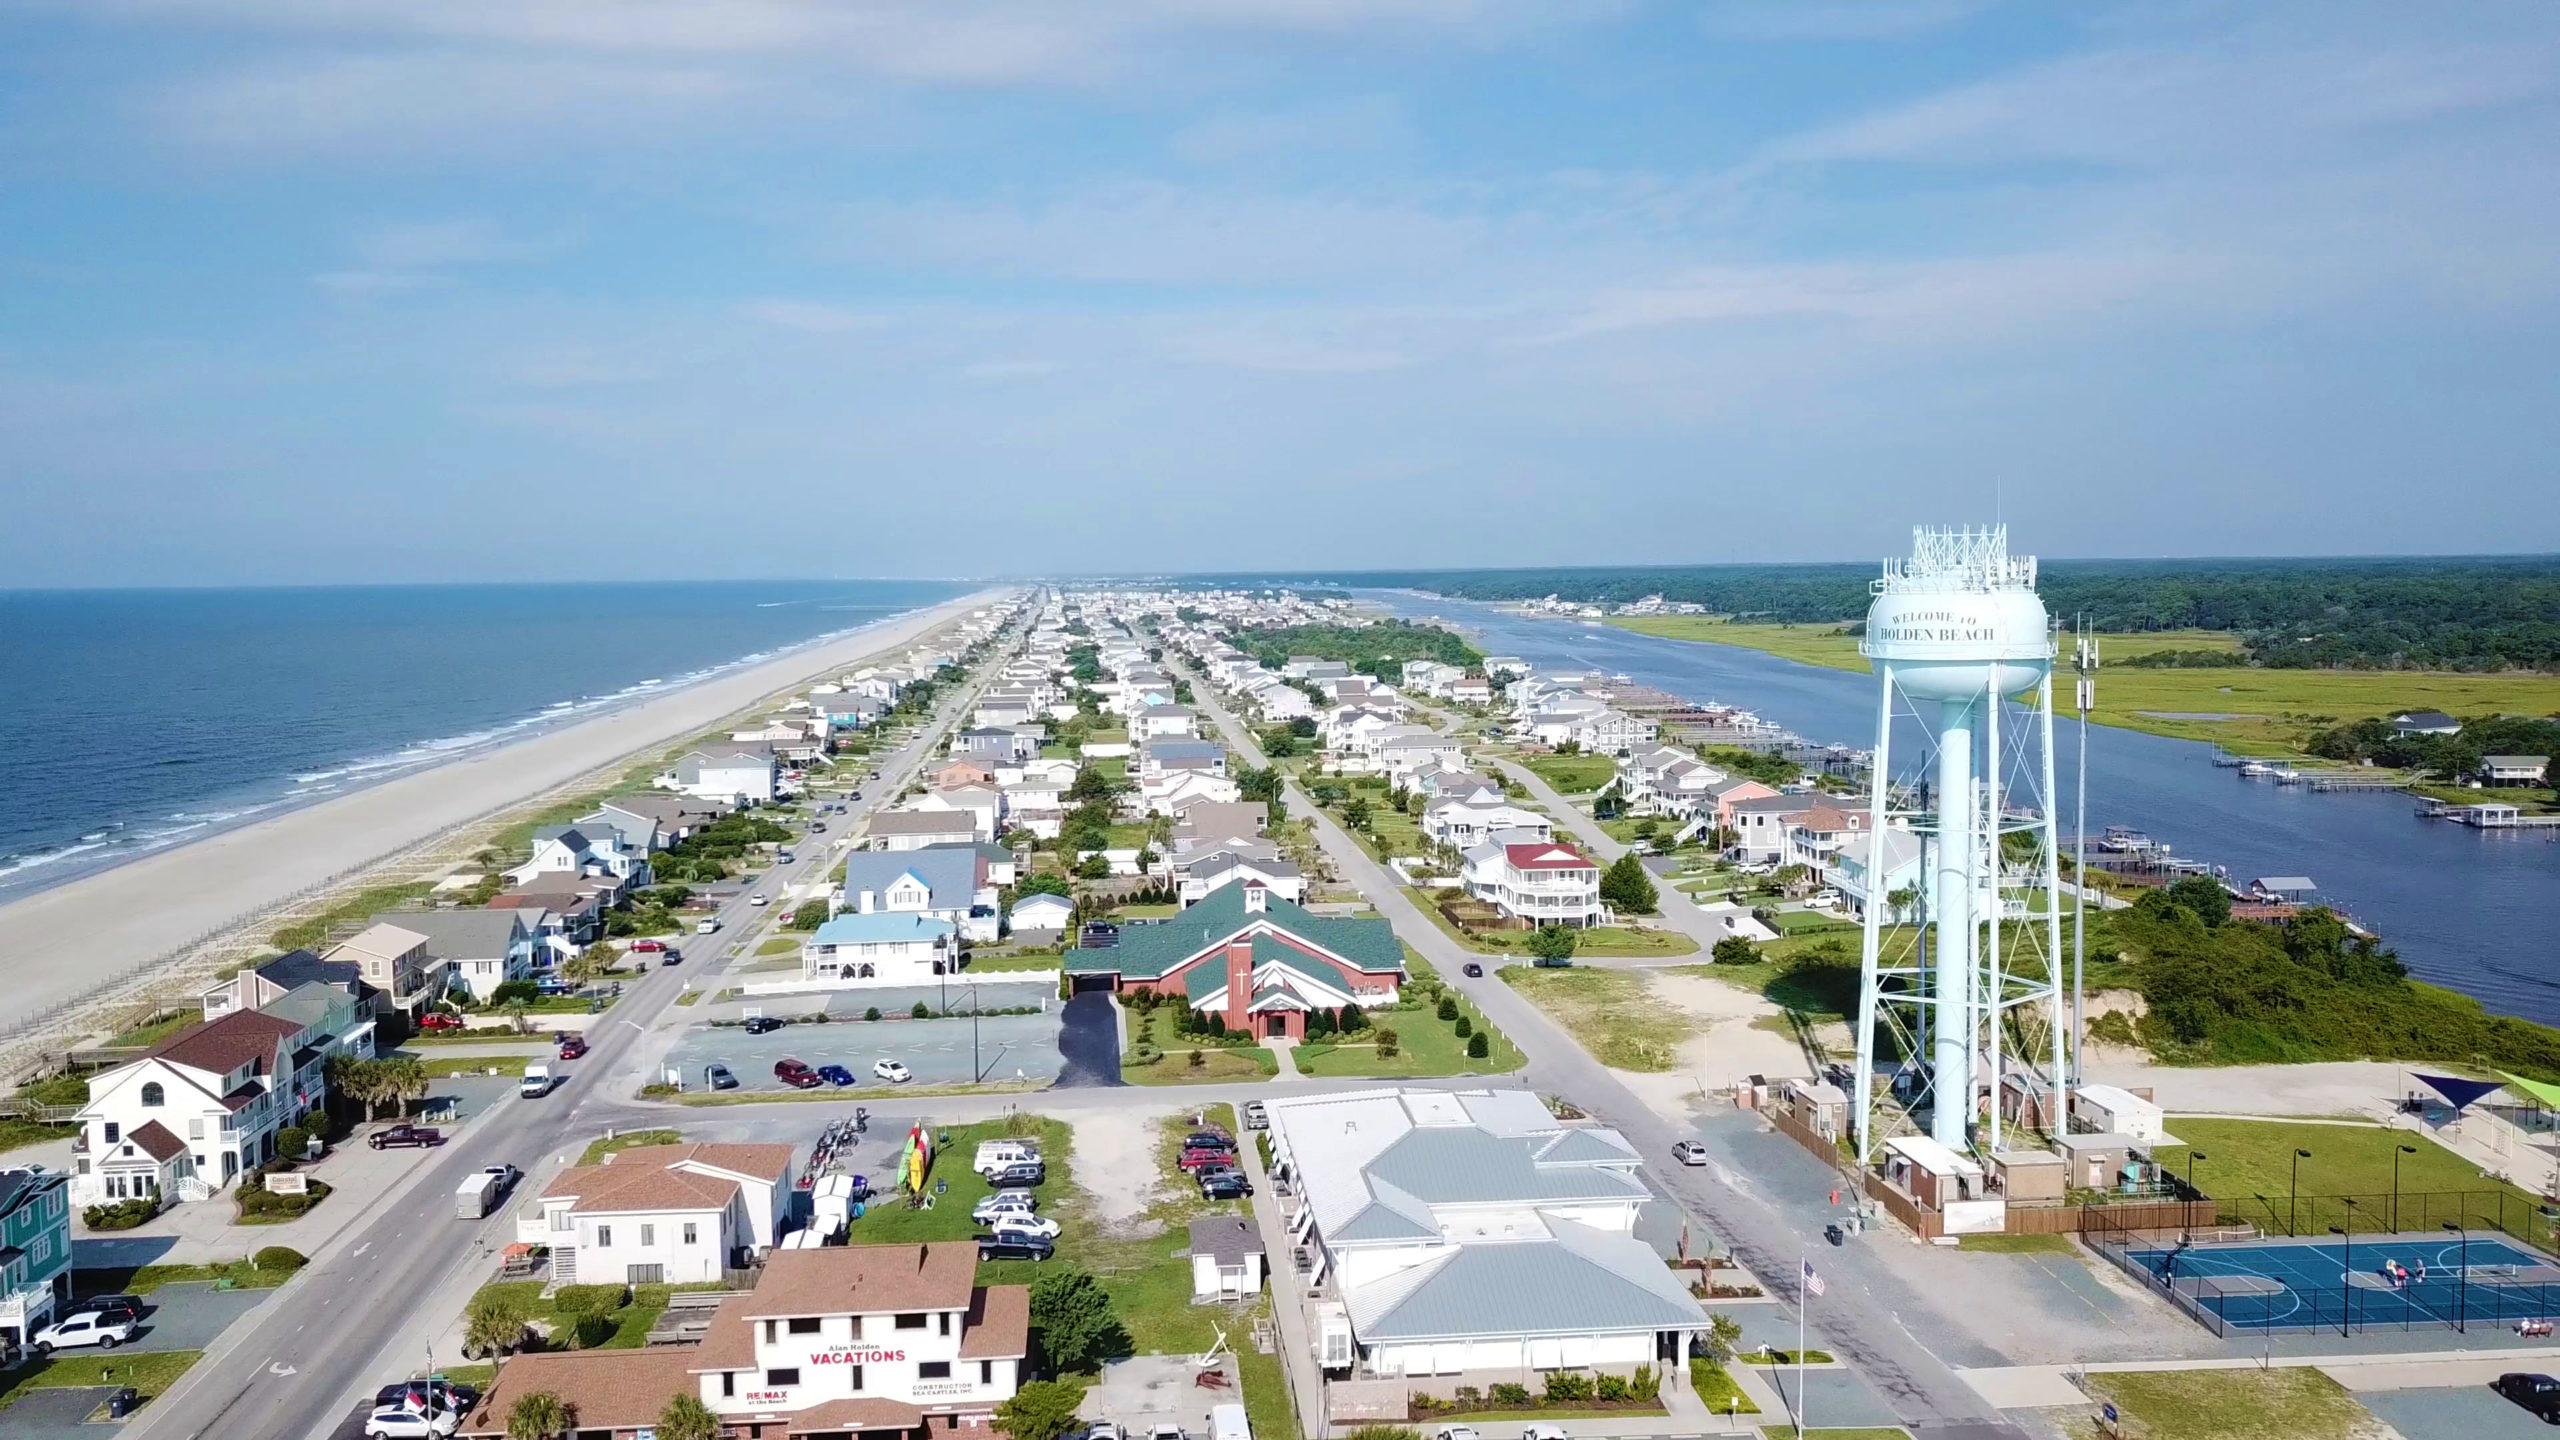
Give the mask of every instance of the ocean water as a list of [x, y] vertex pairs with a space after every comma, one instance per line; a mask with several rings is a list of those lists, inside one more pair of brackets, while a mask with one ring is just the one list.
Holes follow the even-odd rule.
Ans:
[[[2171, 845], [2180, 857], [2226, 866], [2232, 878], [2308, 875], [2323, 899], [2379, 933], [2420, 978], [2470, 994], [2497, 1012], [2560, 1025], [2560, 948], [2548, 919], [2560, 894], [2560, 832], [2495, 833], [2417, 817], [2410, 797], [2389, 793], [2322, 793], [2247, 778], [2212, 765], [2209, 745], [2094, 725], [2089, 734], [2089, 832], [2093, 839], [2109, 824], [2129, 825]], [[1472, 633], [1487, 652], [1516, 654], [1541, 667], [1602, 669], [1692, 700], [1740, 705], [1814, 742], [1874, 746], [1878, 682], [1869, 674], [1811, 666], [1739, 647], [1645, 636], [1620, 628], [1522, 616], [1475, 603], [1365, 590], [1360, 596], [1411, 617], [1438, 616]], [[2057, 787], [2068, 827], [2078, 744], [2075, 718], [2056, 723]], [[1914, 743], [1897, 727], [1897, 748]]]
[[925, 581], [804, 581], [0, 592], [0, 901], [157, 849], [588, 716], [804, 644], [951, 598], [972, 587]]

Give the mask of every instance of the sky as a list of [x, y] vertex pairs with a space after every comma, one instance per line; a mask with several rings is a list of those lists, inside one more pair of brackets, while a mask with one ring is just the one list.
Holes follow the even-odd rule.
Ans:
[[0, 0], [0, 583], [18, 586], [1094, 572], [1846, 559], [1901, 552], [1911, 524], [2006, 520], [2019, 548], [2052, 556], [2560, 551], [2553, 417], [2560, 416], [2560, 6], [2531, 3], [1994, 3], [1990, 0], [1015, 0]]

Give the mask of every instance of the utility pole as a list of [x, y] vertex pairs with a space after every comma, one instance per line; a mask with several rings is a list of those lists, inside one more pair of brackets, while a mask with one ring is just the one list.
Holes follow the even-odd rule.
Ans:
[[[2090, 630], [2085, 611], [2079, 618], [2074, 660], [2076, 703], [2079, 718], [2075, 816], [2075, 909], [2073, 921], [2071, 1080], [2076, 1086], [2083, 1078], [2082, 1044], [2085, 1032], [2083, 1015], [2085, 943], [2085, 913], [2087, 901], [2086, 822], [2088, 739], [2098, 658], [2098, 645]], [[2067, 1134], [2068, 1117], [2058, 1119]]]

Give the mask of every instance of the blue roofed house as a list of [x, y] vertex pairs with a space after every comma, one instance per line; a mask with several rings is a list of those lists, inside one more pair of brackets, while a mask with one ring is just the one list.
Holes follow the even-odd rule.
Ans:
[[40, 1166], [0, 1169], [0, 1351], [25, 1344], [30, 1335], [50, 1323], [57, 1307], [70, 1298], [72, 1258], [69, 1190], [70, 1176]]
[[910, 985], [928, 982], [957, 969], [960, 950], [957, 930], [951, 921], [909, 911], [841, 914], [823, 923], [802, 946], [802, 971], [804, 980], [885, 985]]
[[1406, 979], [1402, 944], [1383, 918], [1318, 917], [1253, 880], [1222, 886], [1165, 922], [1123, 927], [1113, 948], [1070, 951], [1064, 965], [1078, 990], [1145, 991], [1181, 997], [1194, 1012], [1219, 1015], [1229, 1030], [1267, 1037], [1304, 1038], [1308, 1014], [1356, 1004], [1365, 1009], [1393, 1003]]
[[837, 896], [838, 912], [865, 915], [884, 913], [915, 913], [950, 923], [962, 940], [990, 944], [999, 937], [998, 894], [986, 861], [973, 847], [953, 846], [904, 851], [856, 851], [847, 856], [843, 885]]
[[1312, 1249], [1316, 1343], [1322, 1365], [1356, 1380], [1407, 1380], [1409, 1393], [1520, 1381], [1528, 1371], [1628, 1374], [1643, 1366], [1676, 1384], [1690, 1339], [1707, 1329], [1709, 1319], [1659, 1252], [1634, 1233], [1652, 1193], [1638, 1176], [1639, 1152], [1615, 1130], [1557, 1121], [1533, 1092], [1379, 1090], [1267, 1101], [1274, 1171], [1304, 1198], [1291, 1238]]

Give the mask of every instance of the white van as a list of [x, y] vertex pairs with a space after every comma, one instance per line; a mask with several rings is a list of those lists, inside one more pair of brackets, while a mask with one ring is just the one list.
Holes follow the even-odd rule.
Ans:
[[1244, 1407], [1239, 1403], [1225, 1403], [1213, 1407], [1211, 1414], [1211, 1440], [1252, 1440], [1252, 1435]]
[[1042, 1158], [1037, 1146], [1021, 1141], [1000, 1139], [981, 1142], [975, 1153], [973, 1169], [982, 1176], [990, 1176], [1012, 1164], [1041, 1164]]

